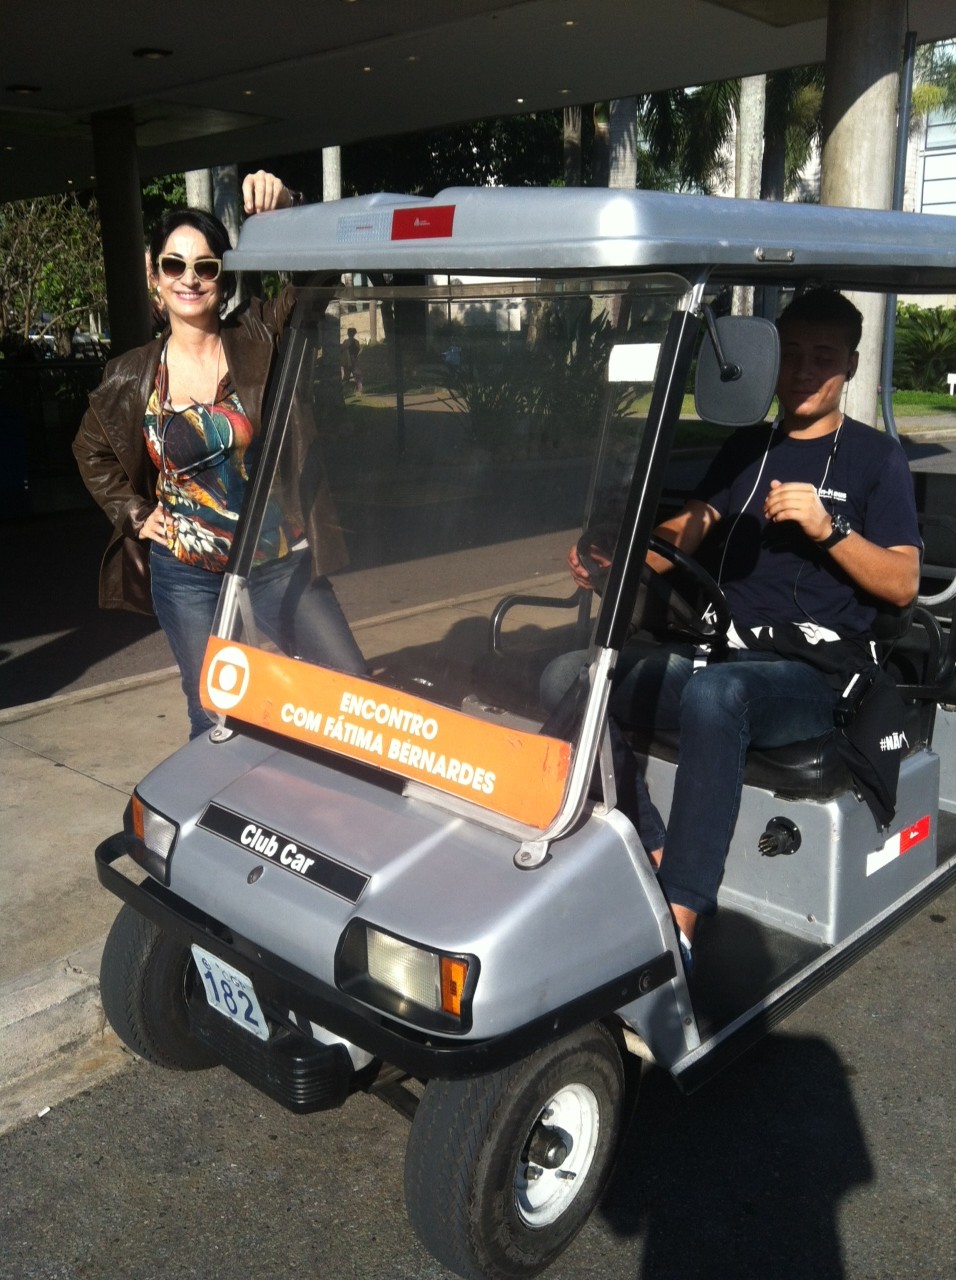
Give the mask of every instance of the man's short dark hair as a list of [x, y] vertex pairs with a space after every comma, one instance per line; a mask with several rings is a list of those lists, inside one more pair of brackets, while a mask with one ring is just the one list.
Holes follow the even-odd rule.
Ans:
[[790, 322], [840, 326], [846, 333], [850, 351], [856, 351], [861, 338], [863, 318], [859, 310], [843, 295], [835, 290], [824, 288], [815, 288], [795, 297], [777, 319], [777, 328], [782, 329]]

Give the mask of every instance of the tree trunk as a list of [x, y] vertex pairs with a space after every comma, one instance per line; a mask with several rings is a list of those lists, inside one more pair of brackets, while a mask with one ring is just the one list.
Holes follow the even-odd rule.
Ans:
[[785, 197], [786, 171], [786, 131], [779, 129], [768, 121], [764, 136], [764, 146], [760, 190], [760, 198], [764, 200], [782, 201]]
[[[737, 118], [735, 160], [735, 196], [740, 199], [759, 199], [762, 160], [766, 94], [766, 75], [759, 75], [741, 79]], [[733, 312], [740, 315], [752, 315], [754, 299], [752, 287], [734, 289]]]
[[582, 114], [580, 106], [564, 107], [563, 116], [563, 166], [565, 187], [574, 187], [582, 185]]
[[609, 110], [609, 148], [610, 152], [608, 182], [609, 187], [633, 190], [636, 186], [637, 172], [636, 154], [637, 142], [637, 98], [632, 96], [626, 98], [611, 100]]
[[593, 118], [594, 130], [592, 146], [591, 182], [594, 187], [608, 186], [609, 164], [609, 131], [607, 118], [604, 113], [607, 104], [601, 103], [595, 103], [593, 110]]
[[[237, 246], [240, 226], [240, 190], [237, 165], [216, 166], [211, 171], [213, 199], [213, 212], [222, 222], [233, 246]], [[225, 310], [226, 314], [238, 307], [245, 297], [241, 272], [237, 277], [237, 287], [233, 296], [226, 305]]]
[[213, 212], [213, 183], [212, 170], [207, 168], [185, 172], [186, 197], [188, 206], [208, 212]]
[[323, 201], [327, 202], [341, 199], [341, 152], [338, 146], [322, 148], [322, 166], [323, 172], [322, 195]]

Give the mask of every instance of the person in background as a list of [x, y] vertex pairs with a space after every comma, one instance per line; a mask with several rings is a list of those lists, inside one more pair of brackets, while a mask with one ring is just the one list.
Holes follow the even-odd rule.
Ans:
[[[199, 698], [200, 674], [238, 515], [259, 452], [264, 398], [277, 347], [296, 302], [291, 286], [272, 301], [250, 300], [224, 318], [224, 308], [236, 289], [234, 279], [223, 271], [223, 256], [231, 246], [221, 221], [203, 210], [180, 208], [167, 211], [151, 234], [148, 256], [149, 277], [167, 323], [160, 337], [109, 362], [72, 445], [84, 483], [113, 526], [100, 571], [99, 605], [156, 614], [181, 672], [192, 738], [212, 726]], [[345, 545], [324, 485], [308, 512], [275, 509], [273, 526], [264, 531], [250, 582], [257, 623], [286, 652], [362, 675], [367, 669], [326, 575], [346, 562]], [[291, 206], [297, 199], [274, 175], [262, 171], [246, 176], [241, 190], [247, 215]], [[300, 441], [303, 467], [316, 441]]]
[[351, 381], [355, 388], [357, 394], [361, 397], [363, 389], [362, 377], [359, 365], [361, 346], [357, 336], [357, 330], [350, 326], [347, 330], [347, 338], [342, 342], [340, 350], [343, 375], [343, 380], [346, 384]]

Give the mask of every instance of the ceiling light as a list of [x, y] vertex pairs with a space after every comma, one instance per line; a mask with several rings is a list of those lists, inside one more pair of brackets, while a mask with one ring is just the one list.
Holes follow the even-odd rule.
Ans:
[[132, 50], [132, 56], [142, 59], [149, 60], [160, 60], [172, 56], [172, 50], [153, 47], [144, 47]]
[[243, 96], [254, 96], [255, 91], [251, 89], [246, 89], [242, 91]]
[[38, 94], [41, 90], [39, 86], [23, 84], [11, 84], [4, 87], [6, 92], [24, 95]]
[[514, 100], [519, 104], [523, 104], [525, 100], [523, 97], [518, 97]]
[[362, 67], [363, 72], [367, 73], [372, 71], [372, 67], [370, 65], [366, 65]]

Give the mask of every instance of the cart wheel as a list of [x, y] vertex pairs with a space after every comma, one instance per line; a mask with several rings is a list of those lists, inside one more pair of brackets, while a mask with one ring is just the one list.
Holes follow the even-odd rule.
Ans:
[[119, 1037], [133, 1052], [150, 1063], [170, 1069], [193, 1070], [215, 1066], [218, 1060], [210, 1050], [190, 1034], [186, 1005], [186, 992], [194, 967], [190, 951], [128, 905], [124, 905], [115, 919], [105, 944], [100, 971], [101, 998], [108, 1020]]
[[621, 1054], [607, 1030], [596, 1023], [534, 1053], [530, 1058], [495, 1073], [464, 1081], [431, 1081], [426, 1088], [409, 1135], [404, 1177], [407, 1214], [419, 1239], [439, 1262], [469, 1280], [513, 1280], [538, 1274], [564, 1250], [585, 1223], [601, 1195], [613, 1164], [624, 1116], [625, 1085]]

